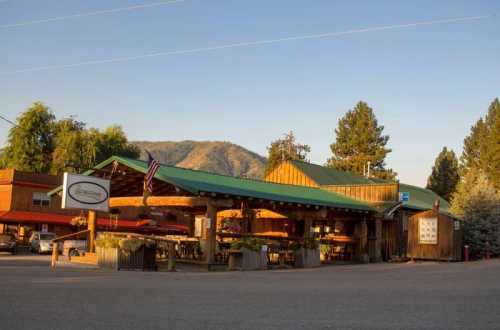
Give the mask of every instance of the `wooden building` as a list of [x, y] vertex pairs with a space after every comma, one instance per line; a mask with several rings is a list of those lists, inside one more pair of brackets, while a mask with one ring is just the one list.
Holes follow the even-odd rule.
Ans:
[[463, 227], [460, 221], [448, 215], [438, 212], [439, 204], [434, 209], [417, 213], [410, 217], [408, 223], [408, 243], [407, 256], [412, 259], [450, 261], [458, 261], [462, 260], [462, 247]]
[[[25, 172], [9, 169], [0, 170], [0, 233], [9, 232], [15, 234], [19, 240], [28, 240], [30, 231], [44, 231], [55, 232], [58, 236], [67, 234], [79, 230], [75, 226], [71, 225], [72, 219], [82, 214], [78, 211], [61, 209], [61, 197], [57, 195], [48, 196], [48, 192], [59, 186], [62, 182], [62, 177], [50, 175]], [[151, 225], [150, 219], [138, 219], [137, 214], [126, 215], [111, 215], [102, 213], [98, 216], [97, 223], [98, 227], [112, 230], [133, 231], [142, 232], [146, 231], [173, 232], [186, 232], [187, 226], [167, 223], [163, 226]]]
[[[429, 190], [414, 186], [393, 181], [370, 177], [366, 177], [352, 172], [342, 171], [301, 161], [293, 161], [284, 161], [265, 177], [265, 181], [314, 187], [341, 194], [357, 200], [366, 202], [376, 210], [372, 217], [367, 220], [369, 256], [371, 260], [387, 260], [395, 258], [406, 258], [408, 245], [408, 222], [410, 217], [420, 212], [432, 209], [435, 201], [439, 201], [441, 206], [439, 213], [450, 218], [448, 202], [433, 192]], [[408, 198], [403, 200], [399, 197], [403, 194]], [[324, 227], [332, 225], [325, 223]]]
[[[359, 260], [368, 261], [368, 228], [367, 219], [372, 218], [376, 210], [367, 203], [335, 192], [315, 187], [267, 182], [260, 180], [244, 179], [170, 166], [162, 165], [154, 178], [154, 192], [152, 196], [143, 197], [143, 185], [144, 175], [147, 171], [147, 162], [115, 156], [99, 164], [86, 174], [111, 180], [110, 207], [120, 209], [123, 214], [134, 209], [175, 211], [189, 220], [189, 236], [181, 246], [181, 255], [209, 265], [221, 261], [218, 256], [224, 254], [224, 250], [228, 248], [227, 241], [239, 237], [253, 236], [264, 239], [271, 245], [276, 245], [285, 250], [290, 243], [313, 237], [322, 239], [329, 236], [331, 241], [342, 240], [344, 245], [349, 245], [348, 253], [339, 252], [344, 257]], [[191, 247], [198, 242], [202, 253], [200, 258]], [[350, 223], [346, 226], [334, 225], [342, 219]], [[55, 190], [50, 193], [55, 194], [59, 190]], [[228, 220], [233, 223], [225, 225]]]

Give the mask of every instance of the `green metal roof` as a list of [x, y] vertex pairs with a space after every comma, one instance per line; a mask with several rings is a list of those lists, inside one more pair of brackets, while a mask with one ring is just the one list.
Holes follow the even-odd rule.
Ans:
[[[156, 179], [172, 184], [197, 196], [202, 192], [223, 194], [269, 200], [280, 202], [316, 205], [321, 206], [343, 208], [367, 211], [375, 211], [368, 203], [355, 200], [346, 196], [316, 188], [292, 185], [288, 185], [273, 183], [257, 180], [240, 178], [215, 174], [202, 171], [181, 168], [173, 166], [161, 165], [155, 176]], [[148, 167], [147, 162], [123, 157], [114, 156], [94, 167], [96, 169], [101, 169], [107, 166], [116, 160], [119, 163], [142, 173], [146, 173]], [[87, 175], [91, 175], [94, 171], [90, 170], [83, 174]]]
[[336, 169], [296, 160], [292, 160], [291, 163], [318, 184], [321, 185], [340, 185], [363, 184], [374, 184], [387, 182], [384, 180], [368, 178], [353, 172], [343, 171]]
[[403, 202], [403, 206], [409, 208], [419, 210], [425, 210], [432, 209], [434, 203], [436, 199], [440, 199], [440, 212], [445, 213], [449, 213], [450, 204], [444, 199], [432, 191], [430, 190], [406, 184], [400, 183], [400, 192], [409, 192], [409, 202]]
[[[306, 175], [322, 186], [327, 185], [347, 185], [370, 184], [392, 183], [393, 181], [376, 178], [367, 178], [359, 174], [352, 172], [348, 172], [300, 161], [293, 160], [292, 163]], [[400, 183], [400, 192], [410, 192], [410, 198], [408, 202], [403, 202], [403, 207], [419, 210], [425, 210], [432, 209], [435, 200], [439, 198], [440, 200], [440, 211], [444, 213], [449, 213], [449, 203], [437, 194], [430, 190], [406, 184]]]

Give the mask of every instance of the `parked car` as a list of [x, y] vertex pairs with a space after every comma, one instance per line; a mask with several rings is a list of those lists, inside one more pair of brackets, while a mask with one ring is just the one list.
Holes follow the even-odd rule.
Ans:
[[0, 251], [6, 252], [10, 252], [15, 255], [17, 247], [16, 239], [12, 234], [0, 234]]
[[[30, 244], [30, 250], [34, 253], [42, 254], [43, 253], [48, 253], [52, 252], [52, 240], [56, 238], [56, 234], [49, 232], [33, 232], [29, 240]], [[61, 244], [58, 243], [59, 251], [62, 252]]]
[[65, 240], [63, 246], [63, 255], [70, 256], [78, 256], [85, 252], [87, 248], [87, 241], [85, 240]]

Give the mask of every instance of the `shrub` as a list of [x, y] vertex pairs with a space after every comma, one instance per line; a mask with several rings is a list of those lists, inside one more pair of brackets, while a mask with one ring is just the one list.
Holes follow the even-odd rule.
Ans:
[[248, 238], [246, 237], [238, 239], [233, 242], [232, 241], [231, 248], [233, 249], [237, 249], [246, 248], [253, 251], [258, 252], [260, 252], [262, 247], [265, 243], [263, 239], [251, 237]]

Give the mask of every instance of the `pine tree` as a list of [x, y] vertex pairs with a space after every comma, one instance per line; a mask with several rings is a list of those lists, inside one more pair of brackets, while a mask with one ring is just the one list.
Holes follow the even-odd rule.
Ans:
[[333, 156], [328, 160], [327, 165], [341, 170], [356, 172], [363, 175], [366, 167], [369, 161], [370, 163], [371, 172], [374, 176], [386, 179], [394, 179], [396, 175], [391, 169], [385, 169], [385, 156], [392, 151], [386, 146], [390, 137], [382, 134], [384, 126], [379, 125], [372, 109], [364, 102], [360, 101], [354, 108], [346, 113], [338, 122], [338, 126], [335, 131], [336, 135], [336, 141], [330, 146]]
[[292, 130], [287, 134], [285, 134], [283, 138], [273, 141], [268, 148], [268, 159], [265, 171], [265, 176], [269, 173], [283, 161], [288, 160], [306, 160], [307, 156], [311, 150], [310, 146], [303, 144], [297, 143]]
[[449, 150], [444, 146], [442, 150], [439, 154], [432, 169], [432, 172], [427, 181], [427, 188], [433, 191], [448, 201], [449, 201], [460, 179], [458, 171], [458, 160], [453, 150]]
[[13, 168], [23, 171], [48, 173], [51, 167], [52, 155], [54, 148], [54, 143], [53, 134], [55, 118], [54, 114], [42, 102], [35, 102], [27, 111], [23, 113], [17, 118], [16, 125], [10, 129], [7, 144], [2, 156], [3, 160], [2, 162], [4, 166]]
[[483, 171], [492, 182], [496, 189], [500, 189], [500, 102], [497, 97], [489, 106], [488, 112], [484, 118], [480, 118], [471, 128], [471, 132], [464, 140], [464, 145], [460, 167], [462, 176], [464, 176], [472, 169], [479, 169]]
[[485, 121], [487, 126], [487, 138], [484, 144], [482, 154], [482, 163], [485, 172], [495, 188], [500, 192], [500, 102], [497, 97], [490, 105]]
[[472, 168], [458, 184], [456, 192], [453, 194], [451, 212], [456, 216], [463, 219], [464, 229], [464, 243], [470, 246], [471, 256], [478, 258], [484, 256], [486, 245], [489, 244], [492, 252], [495, 256], [500, 256], [500, 194], [495, 188], [482, 170]]

